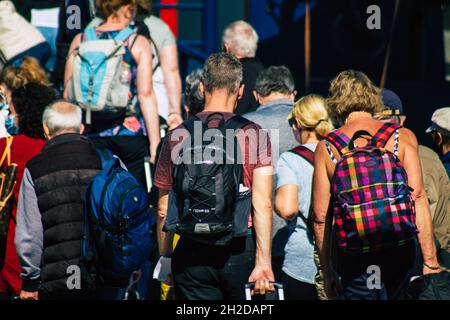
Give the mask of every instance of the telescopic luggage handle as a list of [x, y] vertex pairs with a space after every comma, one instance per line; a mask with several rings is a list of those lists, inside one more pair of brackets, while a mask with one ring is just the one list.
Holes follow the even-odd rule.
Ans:
[[[280, 300], [285, 300], [284, 295], [284, 288], [283, 284], [271, 281], [270, 284], [273, 284], [277, 292], [279, 301]], [[250, 301], [251, 299], [252, 301], [251, 291], [255, 286], [255, 282], [250, 282], [245, 285], [245, 292], [246, 300]]]

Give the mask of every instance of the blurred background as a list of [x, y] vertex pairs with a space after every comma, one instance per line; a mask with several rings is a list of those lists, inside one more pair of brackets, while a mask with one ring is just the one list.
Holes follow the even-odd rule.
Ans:
[[[178, 39], [182, 78], [193, 69], [200, 66], [209, 53], [221, 50], [221, 35], [226, 26], [233, 21], [242, 19], [251, 23], [259, 34], [260, 41], [257, 55], [265, 66], [286, 64], [294, 73], [299, 97], [308, 92], [326, 95], [330, 80], [344, 69], [358, 69], [368, 74], [376, 83], [380, 84], [388, 46], [391, 38], [390, 58], [386, 78], [386, 87], [398, 93], [402, 100], [407, 117], [406, 125], [415, 131], [422, 143], [432, 145], [424, 133], [435, 109], [450, 105], [450, 1], [436, 0], [310, 0], [310, 80], [309, 89], [305, 84], [305, 0], [154, 0], [154, 12], [169, 24]], [[19, 12], [29, 19], [32, 8], [54, 7], [55, 1], [45, 0], [14, 0]], [[381, 10], [381, 30], [369, 30], [365, 24], [370, 15], [366, 11], [370, 5], [378, 5]], [[398, 4], [396, 20], [393, 15]]]

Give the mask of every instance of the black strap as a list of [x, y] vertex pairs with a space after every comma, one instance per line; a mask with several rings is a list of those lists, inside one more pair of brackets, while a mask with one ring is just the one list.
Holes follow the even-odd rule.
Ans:
[[356, 132], [355, 132], [353, 136], [350, 140], [349, 145], [349, 149], [351, 150], [355, 149], [355, 142], [357, 139], [366, 136], [371, 138], [367, 140], [371, 141], [371, 145], [376, 146], [377, 144], [376, 140], [375, 139], [368, 131], [364, 130], [360, 130]]
[[153, 46], [155, 49], [155, 53], [152, 53], [158, 58], [158, 62], [155, 67], [154, 65], [153, 72], [154, 73], [161, 65], [160, 60], [160, 56], [159, 51], [156, 44], [150, 34], [150, 30], [148, 35], [150, 43], [154, 45]]
[[237, 115], [235, 116], [234, 116], [225, 123], [227, 129], [229, 129], [238, 130], [243, 128], [248, 125], [253, 123], [253, 122], [241, 116]]
[[[250, 124], [254, 122], [247, 119], [237, 115], [225, 122], [225, 124], [226, 128], [236, 130], [241, 129]], [[195, 122], [197, 121], [201, 121], [201, 119], [196, 116], [192, 116], [183, 123], [183, 126], [188, 130], [190, 134], [194, 134], [194, 130]], [[212, 118], [211, 117], [217, 114], [221, 114], [217, 112], [210, 115], [208, 117], [203, 123], [207, 124], [208, 122], [212, 120]]]
[[6, 57], [1, 49], [0, 50], [0, 62], [1, 62], [5, 65], [6, 65], [8, 61], [7, 61]]
[[191, 136], [194, 134], [195, 122], [200, 121], [202, 120], [198, 118], [198, 117], [194, 115], [194, 116], [189, 117], [182, 125], [186, 128]]
[[136, 35], [134, 39], [131, 44], [131, 45], [128, 46], [130, 52], [131, 54], [132, 49], [134, 46], [136, 42], [139, 35], [139, 34], [136, 33]]
[[305, 218], [303, 214], [299, 211], [298, 213], [298, 217], [303, 221], [307, 229], [310, 234], [310, 237], [313, 238], [314, 236], [314, 224], [313, 217], [312, 219], [313, 213], [311, 209], [308, 218]]

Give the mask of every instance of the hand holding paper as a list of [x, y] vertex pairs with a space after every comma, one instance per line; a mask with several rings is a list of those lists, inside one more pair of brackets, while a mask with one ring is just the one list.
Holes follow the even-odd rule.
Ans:
[[158, 262], [154, 270], [153, 277], [155, 279], [159, 281], [164, 282], [168, 281], [170, 276], [171, 276], [171, 258], [165, 257], [161, 257]]

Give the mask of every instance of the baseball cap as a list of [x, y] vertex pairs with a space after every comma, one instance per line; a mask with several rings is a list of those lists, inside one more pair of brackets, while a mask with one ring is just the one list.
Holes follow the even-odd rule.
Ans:
[[398, 95], [394, 92], [388, 89], [382, 89], [381, 94], [383, 103], [385, 107], [385, 110], [379, 113], [379, 115], [390, 116], [400, 116], [404, 115], [403, 113], [403, 109], [402, 102]]
[[442, 108], [437, 110], [433, 113], [432, 118], [431, 120], [432, 124], [426, 131], [426, 133], [430, 133], [434, 131], [437, 131], [441, 133], [445, 136], [446, 136], [450, 137], [450, 107], [445, 107], [447, 108]]

